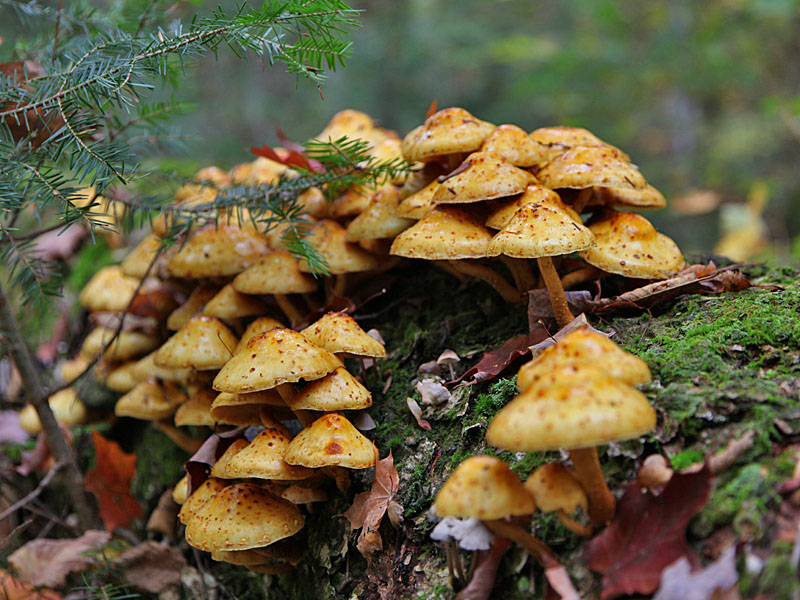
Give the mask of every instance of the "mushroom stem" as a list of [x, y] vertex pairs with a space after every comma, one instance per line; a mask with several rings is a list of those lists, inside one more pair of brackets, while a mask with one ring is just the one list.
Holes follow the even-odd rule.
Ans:
[[204, 440], [189, 437], [167, 421], [154, 421], [154, 425], [173, 441], [176, 445], [189, 454], [194, 454], [200, 447], [203, 444]]
[[590, 537], [593, 531], [593, 527], [588, 525], [583, 525], [572, 518], [563, 510], [557, 510], [557, 516], [563, 525], [572, 532], [581, 537], [586, 538]]
[[296, 396], [296, 392], [290, 383], [285, 383], [277, 386], [277, 390], [283, 400], [287, 406], [302, 424], [304, 427], [308, 427], [315, 419], [313, 413], [307, 410], [297, 409], [291, 407]]
[[499, 274], [489, 267], [476, 263], [463, 260], [459, 261], [452, 260], [448, 262], [456, 270], [468, 275], [481, 279], [490, 285], [502, 296], [505, 301], [517, 304], [525, 302], [524, 294], [512, 286]]
[[531, 268], [530, 263], [527, 259], [519, 259], [504, 255], [501, 255], [501, 259], [511, 272], [518, 290], [525, 291], [532, 289], [536, 286], [537, 278], [534, 274]]
[[548, 292], [556, 320], [561, 329], [576, 318], [570, 311], [566, 297], [558, 274], [550, 256], [536, 258], [543, 279]]
[[309, 310], [313, 312], [317, 310], [321, 307], [321, 303], [311, 294], [305, 293], [307, 294], [303, 294], [303, 299], [305, 303]]
[[350, 473], [346, 468], [339, 466], [327, 466], [322, 468], [323, 473], [334, 480], [337, 488], [337, 489], [344, 494], [348, 494], [351, 487], [351, 480]]
[[565, 274], [561, 279], [562, 286], [565, 290], [580, 284], [587, 282], [600, 275], [602, 272], [594, 266], [587, 266]]
[[333, 294], [340, 296], [344, 296], [346, 289], [347, 280], [347, 276], [344, 272], [336, 275], [335, 281], [334, 285], [332, 289]]
[[586, 206], [589, 202], [592, 196], [593, 192], [593, 188], [589, 187], [581, 190], [572, 207], [578, 214], [582, 213]]
[[454, 268], [448, 261], [442, 260], [435, 260], [430, 262], [449, 273], [455, 277], [460, 281], [464, 281], [466, 278], [464, 274]]
[[615, 509], [615, 500], [606, 483], [601, 469], [596, 447], [570, 449], [570, 456], [573, 462], [574, 470], [577, 478], [586, 492], [588, 500], [588, 515], [593, 525], [604, 525], [613, 518]]
[[535, 560], [541, 565], [546, 568], [557, 563], [554, 555], [547, 545], [517, 525], [508, 522], [503, 520], [486, 520], [482, 523], [496, 534], [507, 538], [526, 549]]
[[289, 318], [293, 326], [294, 326], [302, 322], [303, 316], [291, 301], [283, 294], [274, 294], [273, 296], [282, 312]]

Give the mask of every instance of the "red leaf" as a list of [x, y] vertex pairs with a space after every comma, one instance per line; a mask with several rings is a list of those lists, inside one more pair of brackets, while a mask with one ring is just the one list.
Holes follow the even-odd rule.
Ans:
[[288, 154], [284, 156], [279, 155], [274, 149], [267, 145], [258, 148], [252, 146], [251, 153], [274, 161], [292, 168], [299, 168], [311, 171], [321, 171], [321, 164], [317, 161], [312, 160], [308, 158], [303, 154], [295, 150], [288, 150]]
[[85, 488], [97, 496], [101, 515], [107, 531], [112, 531], [117, 527], [129, 526], [134, 519], [143, 517], [143, 510], [139, 503], [130, 493], [131, 480], [135, 474], [136, 464], [136, 454], [125, 454], [116, 442], [110, 441], [93, 429], [92, 436], [96, 453], [96, 463], [94, 468], [88, 472], [85, 481]]
[[539, 326], [529, 334], [523, 334], [508, 340], [498, 349], [484, 354], [479, 363], [468, 370], [459, 378], [455, 381], [466, 381], [467, 385], [495, 378], [519, 358], [527, 353], [530, 347], [546, 339], [549, 335], [544, 327]]
[[605, 599], [632, 594], [650, 594], [658, 588], [662, 571], [669, 565], [684, 556], [693, 564], [697, 564], [697, 559], [689, 547], [685, 537], [685, 531], [689, 521], [707, 502], [711, 491], [713, 478], [708, 467], [704, 466], [702, 470], [689, 474], [675, 474], [659, 496], [644, 491], [640, 486], [633, 484], [628, 488], [619, 502], [614, 520], [601, 534], [586, 544], [583, 557], [591, 569], [603, 574], [601, 598]]
[[433, 115], [437, 110], [438, 105], [438, 101], [437, 98], [434, 98], [429, 108], [425, 118], [426, 119]]

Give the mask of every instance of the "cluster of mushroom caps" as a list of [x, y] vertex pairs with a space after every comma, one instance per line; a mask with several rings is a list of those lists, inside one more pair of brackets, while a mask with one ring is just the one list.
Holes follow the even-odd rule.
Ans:
[[[656, 416], [646, 397], [634, 387], [651, 381], [649, 368], [641, 359], [621, 349], [603, 334], [584, 326], [572, 330], [521, 368], [517, 377], [518, 395], [499, 411], [487, 428], [487, 441], [497, 448], [518, 452], [568, 450], [573, 468], [561, 463], [545, 464], [534, 471], [524, 484], [506, 463], [494, 456], [472, 456], [459, 465], [437, 494], [434, 505], [438, 517], [479, 518], [492, 530], [523, 545], [539, 560], [545, 562], [549, 551], [543, 543], [532, 537], [524, 525], [514, 524], [509, 518], [530, 518], [537, 508], [543, 512], [556, 512], [564, 525], [578, 535], [589, 537], [594, 526], [602, 526], [613, 518], [615, 501], [605, 482], [598, 458], [597, 446], [639, 437], [655, 427]], [[580, 523], [573, 515], [585, 511], [589, 524]]]

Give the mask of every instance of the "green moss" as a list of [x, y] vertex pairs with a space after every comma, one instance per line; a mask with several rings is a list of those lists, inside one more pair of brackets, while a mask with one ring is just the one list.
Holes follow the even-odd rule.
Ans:
[[474, 414], [475, 418], [481, 422], [486, 423], [504, 406], [517, 394], [516, 380], [516, 376], [509, 378], [501, 378], [491, 384], [486, 392], [478, 395], [475, 403]]
[[800, 592], [800, 581], [797, 577], [796, 569], [792, 567], [791, 557], [793, 546], [790, 542], [778, 542], [774, 547], [770, 556], [761, 572], [757, 574], [750, 573], [743, 569], [739, 571], [744, 573], [740, 581], [740, 589], [745, 597], [764, 597], [776, 600], [791, 600], [797, 597]]
[[144, 430], [141, 441], [137, 445], [137, 451], [136, 474], [132, 483], [132, 493], [148, 506], [154, 506], [160, 495], [167, 488], [175, 484], [183, 476], [183, 465], [190, 456], [176, 446], [174, 442], [161, 432], [153, 427], [148, 427]]
[[705, 459], [705, 455], [700, 451], [696, 449], [690, 449], [681, 452], [671, 457], [670, 461], [673, 469], [678, 470], [682, 470], [693, 464], [703, 462]]

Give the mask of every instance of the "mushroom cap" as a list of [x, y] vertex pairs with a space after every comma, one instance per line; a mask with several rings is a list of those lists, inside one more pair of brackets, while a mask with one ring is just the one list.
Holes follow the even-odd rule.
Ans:
[[310, 342], [330, 352], [345, 354], [351, 356], [364, 356], [378, 358], [382, 358], [386, 356], [385, 346], [367, 334], [350, 315], [342, 312], [328, 312], [319, 319], [301, 331], [301, 335]]
[[297, 484], [293, 484], [284, 489], [280, 497], [295, 504], [304, 504], [327, 501], [329, 497], [324, 488], [316, 487], [309, 487]]
[[316, 219], [323, 219], [329, 216], [329, 207], [328, 202], [323, 192], [317, 187], [311, 187], [300, 193], [297, 198], [297, 204], [307, 214]]
[[531, 515], [536, 510], [535, 502], [518, 477], [505, 462], [496, 457], [481, 455], [467, 458], [454, 471], [436, 495], [434, 506], [437, 516], [466, 518], [471, 517], [487, 520], [501, 519], [508, 516]]
[[144, 420], [159, 420], [171, 417], [175, 412], [177, 407], [187, 399], [180, 390], [170, 384], [161, 385], [156, 380], [151, 378], [137, 384], [133, 389], [123, 396], [116, 402], [114, 410], [115, 415], [131, 417]]
[[123, 393], [131, 390], [142, 379], [136, 376], [136, 368], [137, 361], [129, 361], [115, 368], [109, 372], [105, 378], [104, 382], [107, 387], [114, 391]]
[[610, 146], [577, 146], [552, 159], [547, 165], [537, 172], [537, 178], [542, 184], [552, 189], [563, 188], [585, 188], [598, 186], [611, 187], [622, 187], [642, 189], [648, 184], [637, 168], [626, 161], [624, 153]]
[[574, 219], [571, 213], [564, 210], [556, 203], [543, 202], [523, 206], [517, 210], [505, 227], [492, 238], [487, 249], [487, 256], [495, 256], [502, 254], [517, 258], [535, 258], [561, 255], [589, 248], [595, 244], [594, 236], [590, 230]]
[[515, 451], [537, 451], [591, 447], [638, 437], [655, 427], [656, 413], [642, 393], [594, 367], [565, 366], [552, 370], [499, 411], [488, 427], [486, 439], [492, 446]]
[[286, 461], [291, 464], [315, 468], [326, 466], [340, 466], [353, 469], [368, 468], [376, 464], [375, 448], [371, 441], [362, 434], [344, 417], [336, 413], [330, 413], [321, 417], [300, 432], [290, 443], [285, 456]]
[[[72, 387], [68, 387], [55, 393], [48, 398], [48, 402], [57, 422], [68, 427], [85, 423], [88, 418], [88, 412], [86, 407]], [[19, 414], [19, 423], [23, 430], [30, 434], [35, 435], [42, 431], [41, 424], [37, 412], [32, 404], [26, 404]]]
[[242, 550], [265, 546], [295, 534], [304, 526], [304, 517], [297, 507], [291, 503], [276, 497], [253, 483], [239, 483], [227, 487], [217, 493], [203, 505], [187, 525], [185, 534], [187, 542], [196, 548], [207, 551], [222, 550]]
[[397, 236], [392, 244], [390, 253], [394, 255], [431, 260], [451, 260], [469, 258], [482, 258], [486, 256], [486, 250], [491, 239], [491, 232], [479, 222], [463, 210], [452, 206], [438, 206], [426, 214], [414, 225]]
[[495, 208], [486, 219], [485, 224], [488, 228], [499, 230], [504, 228], [512, 218], [518, 209], [523, 206], [541, 203], [557, 205], [575, 220], [580, 223], [580, 216], [570, 207], [563, 202], [557, 193], [550, 189], [537, 184], [529, 184], [523, 193], [515, 197], [499, 201]]
[[232, 393], [253, 392], [273, 388], [283, 383], [292, 383], [302, 379], [309, 380], [318, 379], [341, 365], [341, 361], [329, 352], [311, 343], [298, 332], [284, 328], [276, 328], [252, 337], [244, 349], [230, 359], [222, 368], [215, 378], [213, 384], [215, 390]]
[[[324, 220], [315, 224], [306, 241], [320, 252], [326, 260], [331, 274], [339, 274], [372, 270], [377, 269], [380, 265], [379, 259], [374, 255], [364, 250], [357, 245], [346, 241], [346, 230], [336, 222], [331, 220]], [[305, 261], [300, 261], [300, 271], [311, 272], [310, 268]]]
[[263, 405], [257, 404], [237, 404], [235, 405], [213, 405], [209, 412], [216, 423], [237, 426], [261, 426], [260, 410]]
[[[610, 146], [586, 129], [566, 126], [542, 127], [530, 133], [530, 138], [539, 145], [540, 157], [537, 162], [538, 166], [545, 164], [560, 154], [576, 146]], [[629, 161], [629, 157], [625, 154], [618, 151], [623, 160]]]
[[[117, 337], [105, 353], [104, 358], [108, 360], [123, 361], [139, 356], [152, 350], [158, 346], [158, 339], [153, 335], [132, 331], [121, 331]], [[84, 340], [80, 353], [88, 358], [96, 357], [116, 332], [113, 328], [95, 327]]]
[[176, 483], [172, 490], [172, 498], [177, 505], [182, 505], [186, 502], [188, 495], [188, 474], [184, 474], [182, 478]]
[[331, 119], [325, 127], [315, 138], [324, 141], [335, 141], [343, 137], [365, 139], [369, 140], [376, 127], [372, 117], [361, 111], [350, 109], [345, 109], [336, 113]]
[[305, 479], [313, 474], [311, 470], [302, 466], [291, 465], [285, 459], [290, 440], [284, 431], [271, 428], [265, 428], [244, 448], [233, 456], [228, 463], [228, 471], [234, 477], [264, 479], [282, 481]]
[[433, 204], [454, 203], [471, 203], [516, 195], [523, 192], [528, 185], [535, 182], [535, 178], [529, 172], [516, 167], [497, 154], [482, 151], [470, 154], [457, 170], [457, 174], [447, 177], [438, 188], [433, 197]]
[[624, 383], [633, 386], [641, 385], [651, 381], [651, 374], [648, 365], [638, 357], [623, 350], [607, 337], [586, 327], [572, 331], [564, 336], [559, 342], [545, 349], [536, 357], [522, 366], [517, 374], [517, 387], [522, 393], [554, 369], [561, 366], [595, 366], [607, 374], [618, 379]]
[[91, 361], [87, 357], [79, 353], [74, 358], [61, 360], [57, 365], [55, 371], [57, 377], [63, 382], [68, 383], [73, 381], [89, 367]]
[[[130, 252], [120, 265], [123, 275], [136, 279], [143, 279], [148, 272], [148, 269], [154, 258], [162, 246], [161, 240], [154, 234], [149, 234]], [[155, 272], [151, 270], [151, 274]]]
[[264, 313], [266, 309], [265, 304], [260, 299], [236, 290], [233, 285], [229, 283], [220, 290], [203, 308], [203, 314], [225, 320], [227, 320], [258, 315]]
[[205, 304], [215, 296], [222, 288], [219, 286], [208, 284], [200, 284], [193, 290], [184, 304], [183, 304], [171, 312], [167, 319], [167, 328], [171, 330], [177, 330], [184, 326], [190, 319], [200, 313]]
[[253, 265], [238, 275], [233, 282], [233, 288], [245, 294], [280, 294], [309, 293], [315, 291], [318, 287], [315, 279], [300, 270], [300, 262], [288, 252], [277, 250], [262, 257]]
[[211, 553], [212, 559], [239, 565], [243, 565], [249, 568], [253, 566], [263, 566], [271, 561], [277, 561], [294, 565], [298, 564], [302, 560], [303, 550], [293, 539], [286, 539], [264, 547], [238, 551], [216, 551]]
[[221, 479], [238, 479], [239, 475], [232, 470], [230, 465], [232, 460], [236, 455], [247, 447], [250, 443], [244, 438], [237, 438], [215, 462], [210, 471], [210, 477]]
[[95, 274], [84, 287], [80, 293], [79, 298], [81, 305], [91, 312], [123, 312], [131, 301], [139, 283], [137, 279], [124, 275], [121, 266], [110, 266], [102, 269]]
[[132, 374], [137, 383], [152, 377], [166, 381], [181, 383], [187, 383], [195, 379], [195, 374], [191, 368], [170, 368], [157, 366], [154, 361], [156, 351], [153, 351], [137, 361], [132, 368]]
[[481, 148], [482, 152], [491, 152], [500, 156], [516, 167], [527, 168], [538, 164], [541, 154], [540, 145], [536, 142], [521, 128], [512, 124], [505, 124], [497, 126], [486, 138]]
[[[402, 151], [402, 141], [397, 137], [390, 137], [378, 142], [369, 150], [369, 154], [380, 162], [386, 163], [399, 160], [403, 158]], [[408, 177], [408, 174], [399, 173], [387, 181], [396, 185], [402, 185]]]
[[539, 510], [544, 513], [562, 510], [568, 514], [576, 512], [580, 508], [587, 510], [587, 496], [580, 484], [571, 470], [561, 463], [548, 463], [536, 469], [525, 482], [524, 486], [533, 497]]
[[270, 317], [260, 317], [249, 324], [242, 335], [233, 353], [236, 354], [244, 348], [245, 348], [250, 339], [261, 333], [277, 328], [281, 328], [285, 327], [281, 322]]
[[663, 279], [678, 273], [683, 267], [685, 261], [680, 250], [673, 240], [663, 234], [657, 232], [650, 222], [639, 214], [628, 212], [618, 212], [607, 208], [603, 213], [592, 218], [587, 224], [597, 240], [597, 245], [580, 253], [581, 257], [592, 265], [605, 271], [634, 278]]
[[392, 238], [412, 225], [414, 220], [396, 216], [396, 212], [399, 201], [398, 189], [393, 186], [385, 186], [372, 195], [368, 206], [346, 227], [346, 241], [351, 242], [357, 242], [363, 240]]
[[593, 190], [593, 196], [588, 205], [590, 206], [601, 205], [616, 207], [632, 207], [640, 209], [658, 209], [666, 207], [667, 203], [664, 195], [649, 183], [644, 189], [634, 189], [622, 187], [595, 187]]
[[403, 156], [408, 160], [426, 162], [441, 156], [458, 153], [466, 153], [478, 150], [487, 136], [495, 128], [494, 124], [479, 120], [463, 108], [453, 107], [440, 110], [427, 118], [424, 124], [410, 131], [403, 140], [402, 145]]
[[361, 186], [348, 188], [342, 195], [332, 201], [328, 208], [330, 216], [338, 219], [355, 216], [361, 214], [369, 206], [370, 200], [375, 190], [373, 185], [369, 184]]
[[437, 180], [433, 180], [420, 190], [404, 198], [397, 206], [395, 213], [398, 217], [419, 220], [434, 207], [433, 198], [441, 184]]
[[200, 508], [214, 495], [229, 485], [229, 482], [214, 477], [210, 477], [203, 482], [193, 493], [186, 498], [178, 515], [179, 520], [186, 525], [195, 515]]
[[211, 417], [210, 411], [212, 403], [217, 394], [213, 391], [208, 389], [201, 389], [190, 397], [189, 399], [179, 406], [174, 416], [174, 422], [176, 426], [202, 426], [213, 427], [216, 421]]
[[214, 370], [219, 369], [229, 361], [238, 341], [232, 332], [217, 318], [204, 315], [200, 315], [191, 319], [165, 342], [154, 355], [154, 361], [157, 366], [172, 368], [192, 368], [198, 370]]
[[[266, 407], [281, 408], [289, 412], [284, 402], [276, 390], [272, 389], [257, 392], [241, 394], [221, 393], [214, 399], [210, 411], [211, 417], [218, 423], [241, 426], [260, 425], [265, 425], [261, 409]], [[281, 428], [280, 423], [270, 423], [272, 427]]]
[[343, 367], [339, 367], [324, 377], [308, 383], [294, 398], [290, 403], [290, 407], [293, 411], [302, 409], [329, 412], [344, 410], [358, 410], [366, 408], [372, 405], [372, 399], [369, 391]]
[[236, 275], [256, 262], [259, 258], [270, 250], [265, 236], [249, 228], [242, 228], [221, 223], [208, 225], [193, 231], [178, 252], [172, 256], [167, 264], [167, 270], [172, 276], [186, 278], [199, 278]]

